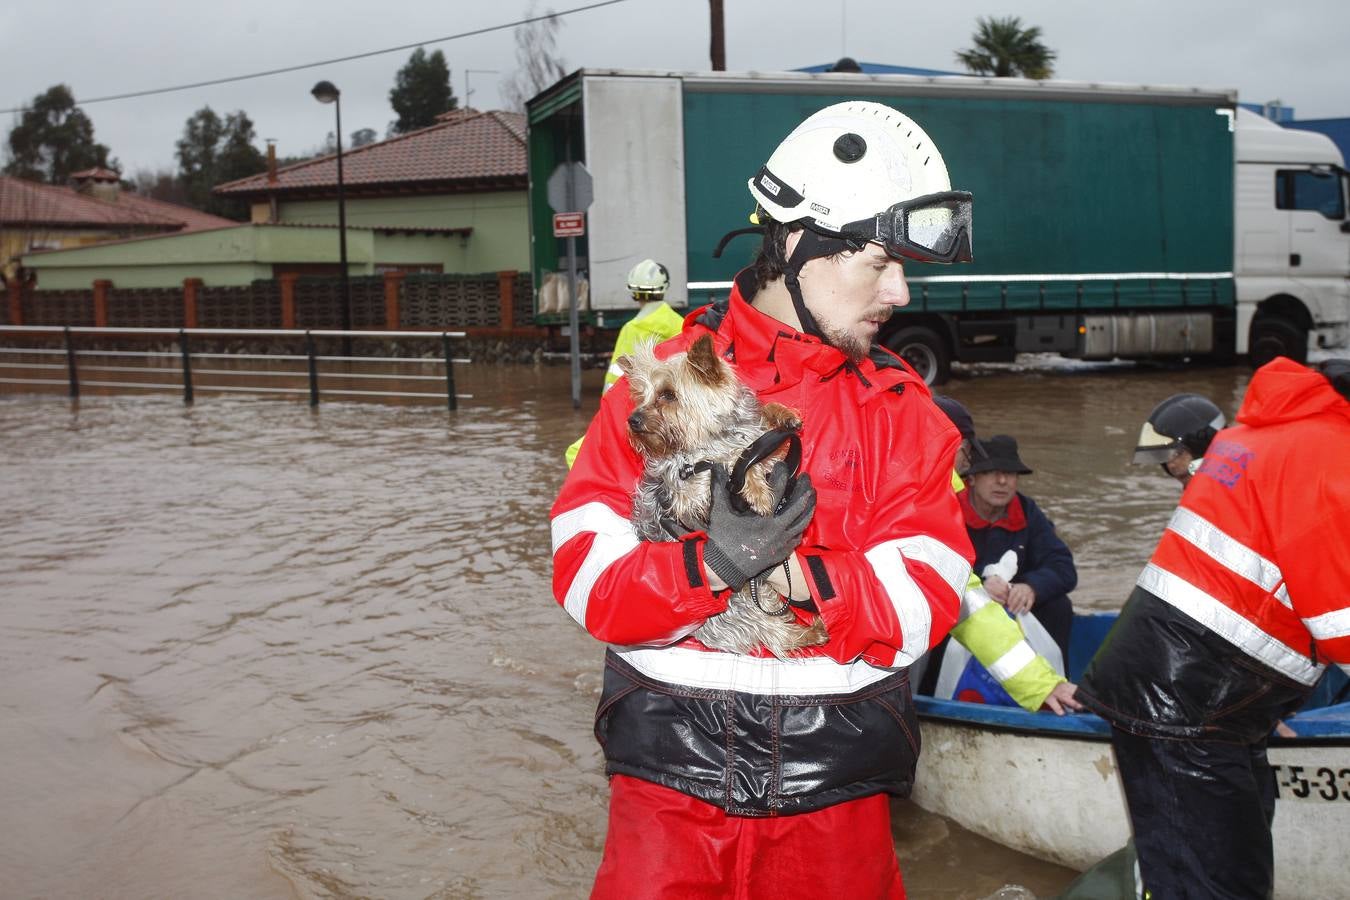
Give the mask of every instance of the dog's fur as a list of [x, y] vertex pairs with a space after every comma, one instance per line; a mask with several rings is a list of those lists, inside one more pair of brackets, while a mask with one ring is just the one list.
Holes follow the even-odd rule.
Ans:
[[[715, 353], [710, 336], [699, 337], [686, 353], [679, 353], [658, 361], [649, 343], [619, 361], [627, 377], [635, 409], [629, 418], [630, 442], [645, 458], [645, 470], [634, 499], [633, 521], [640, 538], [653, 541], [675, 540], [661, 522], [672, 519], [686, 530], [703, 530], [707, 525], [710, 502], [709, 472], [688, 472], [703, 460], [730, 470], [745, 449], [766, 431], [777, 428], [801, 429], [798, 415], [780, 403], [761, 405], [753, 392], [736, 377], [732, 367]], [[789, 609], [775, 616], [757, 606], [748, 585], [732, 595], [727, 611], [709, 618], [693, 635], [706, 646], [745, 654], [762, 646], [782, 659], [797, 650], [825, 643], [828, 637], [819, 615], [810, 626], [803, 626]], [[749, 469], [741, 496], [759, 515], [771, 515], [774, 498], [766, 478], [771, 467], [786, 454], [781, 450]], [[777, 593], [760, 581], [761, 602], [781, 606]]]

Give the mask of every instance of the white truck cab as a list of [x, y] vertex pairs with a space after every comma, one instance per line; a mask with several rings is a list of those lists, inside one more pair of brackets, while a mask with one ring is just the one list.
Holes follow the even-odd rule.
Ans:
[[1253, 364], [1259, 365], [1278, 354], [1305, 361], [1309, 347], [1332, 349], [1350, 346], [1350, 220], [1347, 216], [1347, 173], [1338, 147], [1325, 135], [1282, 127], [1240, 107], [1236, 110], [1235, 240], [1234, 257], [1237, 304], [1236, 352], [1249, 354]]

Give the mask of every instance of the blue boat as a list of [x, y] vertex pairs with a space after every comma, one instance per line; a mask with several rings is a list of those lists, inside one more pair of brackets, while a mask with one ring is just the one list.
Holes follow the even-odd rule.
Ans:
[[[990, 839], [1042, 859], [1084, 871], [1123, 846], [1131, 834], [1109, 739], [1109, 725], [1094, 714], [1029, 713], [1021, 709], [915, 696], [924, 738], [913, 799], [920, 805]], [[1305, 708], [1286, 721], [1297, 737], [1272, 737], [1269, 757], [1278, 777], [1279, 797], [1273, 829], [1276, 860], [1276, 897], [1282, 900], [1321, 900], [1346, 894], [1344, 861], [1350, 826], [1350, 708], [1345, 674], [1332, 666]], [[1070, 647], [1070, 679], [1076, 681], [1116, 619], [1116, 613], [1076, 615]]]

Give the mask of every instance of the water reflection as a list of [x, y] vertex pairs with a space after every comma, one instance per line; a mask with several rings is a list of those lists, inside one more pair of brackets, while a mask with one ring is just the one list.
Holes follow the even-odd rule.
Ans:
[[[387, 406], [204, 397], [187, 409], [170, 396], [132, 397], [0, 395], [0, 495], [8, 523], [0, 550], [0, 701], [8, 722], [0, 734], [0, 856], [12, 896], [575, 897], [584, 894], [602, 847], [606, 789], [589, 724], [599, 684], [601, 648], [572, 625], [549, 597], [547, 512], [562, 477], [561, 453], [590, 416], [571, 409], [565, 369], [474, 367], [459, 382], [476, 397], [454, 415], [437, 406]], [[1209, 393], [1230, 411], [1246, 377], [1240, 370], [1177, 373], [1107, 370], [1071, 374], [971, 375], [949, 389], [971, 408], [982, 433], [1015, 433], [1035, 474], [1024, 483], [1057, 523], [1080, 563], [1079, 604], [1110, 609], [1123, 599], [1176, 499], [1176, 488], [1157, 472], [1127, 465], [1138, 423], [1159, 398], [1180, 389]], [[1008, 879], [1051, 894], [1072, 874], [985, 843], [907, 804], [899, 804], [896, 840], [915, 896], [984, 897]], [[587, 373], [586, 395], [593, 410], [600, 373]]]

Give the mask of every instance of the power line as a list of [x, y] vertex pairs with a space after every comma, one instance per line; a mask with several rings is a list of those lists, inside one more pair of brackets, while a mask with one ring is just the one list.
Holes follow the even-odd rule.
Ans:
[[[253, 79], [366, 58], [498, 31], [552, 18], [558, 18], [627, 1], [623, 0], [602, 0], [591, 4], [558, 12], [535, 16], [512, 22], [473, 30], [438, 38], [377, 50], [309, 63], [246, 74], [168, 87], [104, 96], [74, 101], [77, 106], [161, 94]], [[26, 112], [30, 107], [21, 106], [15, 108], [0, 110], [0, 114]]]

